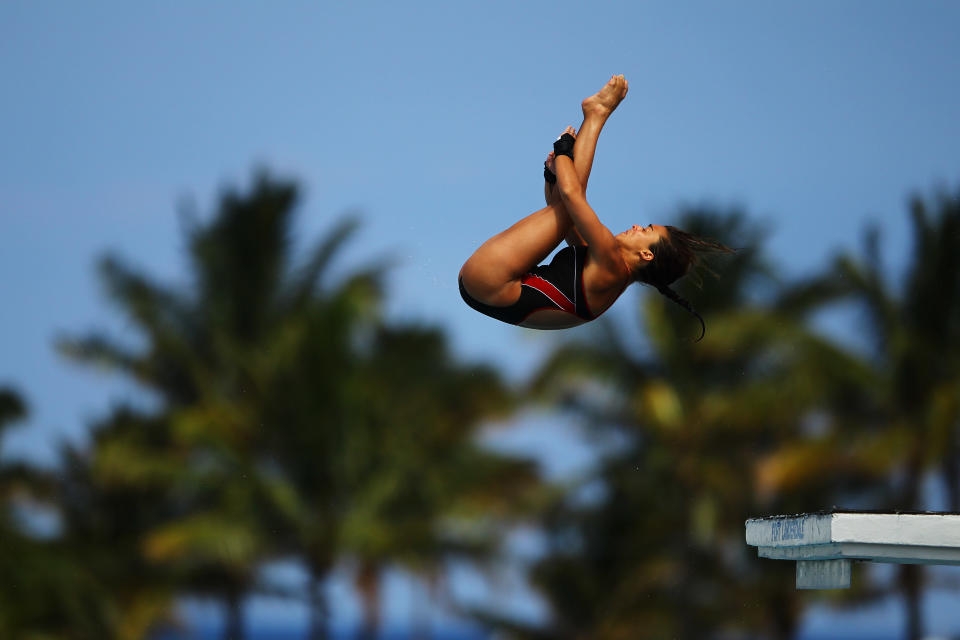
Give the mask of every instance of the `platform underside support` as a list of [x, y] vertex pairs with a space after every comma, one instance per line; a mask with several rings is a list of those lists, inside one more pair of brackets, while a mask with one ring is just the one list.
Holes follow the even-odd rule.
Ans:
[[845, 589], [850, 587], [851, 581], [851, 561], [843, 559], [835, 560], [801, 560], [796, 562], [796, 589]]

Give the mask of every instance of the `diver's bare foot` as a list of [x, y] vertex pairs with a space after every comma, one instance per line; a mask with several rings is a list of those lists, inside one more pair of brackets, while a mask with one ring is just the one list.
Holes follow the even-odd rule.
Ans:
[[555, 154], [551, 151], [544, 163], [545, 172], [544, 175], [545, 180], [544, 185], [544, 195], [547, 206], [556, 205], [560, 201], [559, 190], [554, 188], [556, 181]]
[[583, 100], [581, 106], [585, 117], [592, 115], [606, 118], [611, 114], [625, 97], [628, 91], [628, 84], [623, 75], [613, 75], [605, 86], [595, 94]]
[[551, 151], [548, 156], [544, 163], [544, 167], [551, 173], [555, 175], [556, 174], [555, 165], [555, 153]]
[[[551, 151], [544, 163], [545, 168], [552, 174], [556, 175], [555, 160], [555, 153]], [[576, 130], [572, 126], [568, 126], [561, 135], [557, 137], [558, 141], [563, 134], [569, 134], [575, 138], [576, 138]]]

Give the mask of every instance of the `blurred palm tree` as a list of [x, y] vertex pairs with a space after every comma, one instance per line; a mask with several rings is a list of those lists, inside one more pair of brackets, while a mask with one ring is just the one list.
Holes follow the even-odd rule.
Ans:
[[[278, 470], [293, 490], [296, 499], [290, 503], [292, 528], [284, 545], [301, 559], [310, 578], [306, 593], [311, 613], [309, 638], [325, 638], [329, 614], [323, 594], [323, 586], [339, 555], [343, 514], [348, 497], [343, 476], [343, 452], [350, 437], [350, 416], [356, 408], [351, 382], [358, 374], [357, 344], [374, 326], [374, 306], [379, 295], [380, 281], [375, 269], [368, 269], [348, 278], [338, 286], [325, 288], [323, 295], [308, 296], [298, 321], [287, 328], [285, 345], [274, 353], [270, 376], [261, 382], [260, 404], [263, 443], [262, 458], [270, 468]], [[320, 280], [325, 279], [327, 266], [341, 245], [356, 229], [353, 221], [340, 225], [314, 261]]]
[[[96, 638], [114, 638], [114, 612], [109, 609], [103, 596], [104, 585], [86, 570], [86, 565], [49, 530], [38, 530], [29, 522], [37, 517], [37, 509], [49, 506], [55, 498], [54, 480], [50, 473], [37, 469], [26, 463], [5, 460], [0, 465], [0, 573], [0, 637], [39, 640]], [[26, 417], [28, 409], [20, 396], [8, 389], [0, 389], [0, 446], [5, 430], [13, 423]]]
[[[326, 637], [328, 618], [322, 587], [335, 563], [346, 556], [356, 562], [358, 587], [365, 604], [365, 635], [372, 636], [377, 626], [379, 577], [387, 565], [401, 565], [430, 576], [452, 555], [482, 558], [501, 531], [489, 524], [493, 516], [521, 503], [515, 496], [534, 481], [530, 465], [481, 451], [472, 440], [482, 418], [509, 410], [511, 399], [493, 369], [455, 363], [439, 329], [387, 326], [378, 314], [385, 262], [365, 266], [335, 279], [330, 265], [357, 228], [356, 219], [344, 219], [298, 263], [289, 240], [297, 189], [261, 174], [249, 195], [224, 192], [216, 216], [205, 226], [188, 219], [186, 238], [191, 260], [191, 287], [182, 290], [164, 286], [109, 256], [100, 270], [111, 296], [141, 335], [142, 348], [129, 347], [101, 334], [60, 341], [62, 351], [81, 362], [106, 365], [129, 376], [155, 395], [157, 409], [120, 407], [97, 427], [91, 456], [73, 455], [77, 482], [90, 496], [65, 509], [67, 534], [92, 541], [108, 532], [94, 527], [125, 512], [131, 566], [178, 592], [218, 597], [229, 612], [225, 637], [242, 638], [242, 601], [252, 591], [276, 590], [261, 579], [264, 562], [291, 556], [302, 560], [310, 577], [305, 597], [311, 606], [310, 638]], [[103, 515], [93, 506], [111, 503], [123, 511]]]
[[361, 375], [354, 379], [355, 408], [348, 425], [350, 433], [342, 460], [350, 498], [344, 521], [342, 548], [356, 564], [357, 585], [365, 605], [365, 626], [360, 637], [370, 639], [376, 637], [380, 578], [387, 567], [402, 567], [437, 584], [446, 562], [457, 559], [483, 563], [492, 557], [509, 519], [529, 513], [538, 495], [537, 475], [532, 462], [507, 458], [480, 448], [476, 431], [484, 418], [505, 414], [514, 404], [495, 371], [487, 366], [462, 366], [452, 358], [443, 333], [436, 329], [410, 326], [379, 328], [363, 350]]
[[808, 329], [805, 318], [820, 304], [838, 293], [828, 286], [789, 288], [780, 283], [760, 250], [764, 233], [741, 214], [694, 210], [684, 214], [680, 227], [742, 249], [716, 266], [720, 278], [709, 277], [701, 291], [692, 277], [677, 287], [700, 310], [708, 326], [704, 342], [692, 344], [697, 329], [682, 309], [658, 296], [644, 299], [642, 310], [649, 342], [638, 353], [609, 322], [587, 342], [569, 344], [557, 349], [536, 378], [534, 390], [583, 415], [595, 436], [613, 446], [584, 484], [593, 490], [589, 500], [568, 497], [557, 503], [546, 519], [551, 551], [534, 571], [534, 582], [552, 603], [555, 619], [551, 629], [525, 630], [523, 637], [619, 639], [641, 637], [705, 638], [736, 630], [780, 638], [791, 638], [803, 606], [786, 563], [761, 563], [749, 557], [743, 541], [743, 520], [765, 512], [794, 512], [821, 508], [838, 493], [831, 482], [808, 486], [801, 492], [777, 494], [763, 484], [762, 463], [785, 444], [815, 437], [822, 426], [816, 416], [838, 402], [866, 374], [856, 359]]
[[[454, 556], [478, 559], [490, 549], [501, 531], [476, 525], [521, 507], [523, 493], [535, 477], [529, 464], [480, 451], [473, 439], [483, 419], [505, 413], [513, 403], [494, 369], [460, 364], [453, 359], [441, 330], [419, 327], [368, 326], [348, 339], [332, 340], [331, 318], [345, 323], [338, 333], [349, 338], [349, 316], [328, 313], [326, 322], [318, 318], [300, 344], [299, 355], [291, 355], [266, 398], [271, 456], [298, 492], [295, 543], [311, 577], [310, 594], [317, 594], [336, 560], [350, 560], [356, 568], [356, 584], [364, 606], [363, 637], [373, 637], [379, 624], [379, 583], [387, 566], [403, 567], [428, 579], [440, 573], [443, 561]], [[325, 637], [319, 614], [311, 624], [310, 638]]]
[[[276, 390], [276, 378], [306, 357], [335, 368], [344, 358], [322, 361], [334, 351], [349, 349], [351, 332], [373, 316], [380, 285], [377, 267], [362, 268], [322, 292], [321, 283], [333, 258], [356, 227], [355, 219], [343, 220], [309, 252], [305, 261], [295, 264], [290, 237], [298, 191], [295, 184], [275, 181], [262, 172], [248, 196], [227, 190], [221, 197], [218, 213], [207, 226], [188, 218], [186, 232], [193, 281], [186, 291], [166, 287], [109, 256], [101, 264], [101, 273], [111, 297], [140, 333], [143, 348], [129, 347], [101, 334], [60, 341], [61, 351], [78, 361], [108, 366], [132, 378], [158, 398], [158, 411], [124, 409], [113, 414], [100, 429], [88, 466], [93, 487], [136, 494], [155, 517], [139, 522], [136, 533], [143, 560], [174, 570], [178, 589], [221, 597], [228, 609], [227, 638], [242, 638], [242, 598], [257, 586], [257, 569], [271, 555], [293, 551], [280, 544], [292, 539], [299, 497], [294, 484], [271, 460], [272, 430], [266, 395]], [[316, 338], [318, 316], [326, 316], [324, 327], [340, 330], [325, 336], [327, 350], [308, 352], [306, 338]], [[312, 380], [311, 395], [337, 394], [336, 368], [327, 377]], [[322, 413], [314, 411], [303, 418], [316, 421]]]
[[[940, 478], [949, 511], [960, 511], [960, 193], [953, 195], [941, 194], [929, 201], [914, 196], [909, 206], [913, 247], [900, 288], [893, 286], [881, 256], [879, 230], [875, 227], [866, 231], [862, 258], [842, 254], [831, 268], [831, 277], [841, 282], [863, 311], [863, 325], [870, 340], [862, 361], [869, 373], [847, 418], [833, 446], [823, 448], [802, 471], [794, 465], [795, 473], [784, 473], [791, 465], [786, 455], [771, 460], [771, 479], [779, 488], [791, 482], [800, 483], [838, 468], [855, 466], [869, 473], [868, 504], [873, 508], [895, 510], [923, 510], [929, 506], [923, 480], [931, 474]], [[907, 601], [906, 637], [913, 640], [923, 637], [922, 601], [925, 573], [920, 565], [900, 565], [895, 586]]]
[[[142, 551], [145, 532], [163, 525], [175, 516], [173, 502], [168, 497], [168, 486], [157, 480], [158, 472], [152, 469], [151, 482], [118, 481], [104, 463], [104, 459], [126, 451], [138, 455], [124, 462], [132, 469], [142, 470], [146, 447], [160, 448], [157, 441], [136, 450], [132, 442], [162, 438], [163, 424], [120, 406], [96, 427], [91, 445], [92, 455], [71, 445], [63, 447], [53, 503], [59, 514], [61, 525], [56, 544], [68, 566], [76, 566], [88, 583], [74, 594], [75, 606], [99, 613], [103, 624], [94, 637], [118, 640], [136, 640], [147, 637], [151, 630], [160, 625], [175, 623], [172, 612], [175, 593], [174, 576], [170, 568], [150, 561]], [[113, 452], [101, 453], [101, 447], [114, 447]], [[164, 464], [159, 457], [154, 465]]]

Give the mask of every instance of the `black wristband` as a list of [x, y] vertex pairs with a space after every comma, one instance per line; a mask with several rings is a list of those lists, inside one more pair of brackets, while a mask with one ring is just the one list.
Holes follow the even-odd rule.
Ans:
[[554, 142], [554, 150], [555, 156], [565, 155], [572, 160], [574, 159], [573, 152], [575, 137], [568, 133], [565, 133]]

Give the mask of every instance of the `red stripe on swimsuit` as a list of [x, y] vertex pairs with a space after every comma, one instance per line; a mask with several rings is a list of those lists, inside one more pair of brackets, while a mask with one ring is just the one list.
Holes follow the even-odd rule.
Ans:
[[521, 278], [521, 284], [532, 287], [545, 295], [562, 310], [572, 314], [576, 315], [576, 305], [560, 291], [557, 287], [547, 280], [536, 275], [532, 274], [527, 274]]

